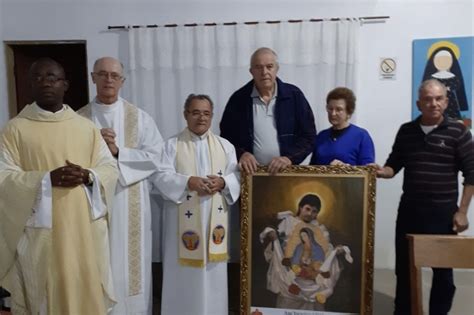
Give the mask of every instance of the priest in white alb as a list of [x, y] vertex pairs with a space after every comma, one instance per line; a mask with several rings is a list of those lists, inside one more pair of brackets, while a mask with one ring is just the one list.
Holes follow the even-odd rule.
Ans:
[[108, 211], [112, 201], [118, 174], [115, 162], [97, 128], [88, 120], [78, 115], [68, 106], [63, 104], [63, 96], [69, 85], [62, 66], [53, 60], [45, 58], [37, 61], [30, 68], [29, 77], [34, 103], [28, 105], [13, 119], [7, 123], [0, 136], [0, 284], [10, 292], [12, 314], [90, 314], [105, 315], [114, 303], [113, 287], [109, 260]]
[[159, 160], [158, 172], [154, 175], [153, 182], [165, 200], [163, 212], [163, 272], [162, 315], [217, 315], [228, 314], [227, 266], [229, 226], [228, 221], [230, 205], [238, 199], [240, 191], [240, 181], [234, 146], [226, 140], [212, 133], [210, 129], [213, 113], [213, 103], [208, 96], [191, 94], [186, 100], [184, 110], [187, 127], [182, 132], [166, 141]]
[[119, 96], [119, 92], [125, 80], [123, 73], [123, 66], [117, 59], [110, 57], [102, 57], [95, 62], [92, 74], [92, 79], [96, 86], [97, 95], [93, 101], [78, 111], [82, 115], [92, 120], [99, 129], [112, 154], [117, 160], [119, 171], [119, 180], [116, 190], [110, 228], [111, 232], [111, 260], [117, 303], [114, 307], [111, 314], [117, 315], [140, 314], [152, 314], [152, 283], [151, 262], [152, 240], [150, 199], [149, 195], [150, 185], [148, 178], [156, 169], [154, 161], [162, 144], [162, 137], [150, 115]]

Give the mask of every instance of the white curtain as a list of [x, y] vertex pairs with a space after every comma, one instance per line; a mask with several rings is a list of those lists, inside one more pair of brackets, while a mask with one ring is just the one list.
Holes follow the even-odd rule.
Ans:
[[358, 59], [358, 46], [360, 22], [356, 20], [315, 22], [306, 21], [294, 23], [284, 22], [274, 24], [262, 23], [250, 25], [244, 24], [211, 26], [139, 28], [129, 30], [129, 55], [127, 76], [128, 84], [124, 91], [124, 96], [151, 114], [164, 138], [170, 137], [184, 128], [185, 124], [182, 113], [184, 101], [190, 93], [207, 94], [213, 99], [215, 106], [212, 130], [219, 134], [218, 126], [226, 103], [231, 94], [251, 79], [249, 68], [249, 60], [253, 51], [260, 47], [269, 47], [276, 51], [280, 66], [278, 76], [284, 81], [294, 84], [302, 89], [312, 107], [315, 116], [317, 131], [328, 127], [325, 109], [325, 97], [328, 91], [337, 86], [346, 86], [355, 90]]
[[[250, 56], [258, 47], [270, 47], [277, 53], [280, 66], [278, 75], [282, 80], [296, 85], [303, 91], [312, 107], [315, 116], [317, 131], [329, 127], [325, 110], [325, 99], [327, 92], [337, 86], [346, 86], [355, 90], [358, 59], [359, 21], [338, 21], [308, 22], [268, 24], [269, 23], [207, 26], [187, 26], [130, 29], [128, 37], [129, 47], [129, 60], [125, 60], [127, 72], [127, 82], [122, 95], [146, 111], [154, 118], [163, 137], [167, 138], [179, 132], [186, 126], [182, 113], [185, 99], [190, 93], [199, 94], [208, 94], [214, 101], [213, 131], [219, 135], [219, 124], [225, 105], [232, 93], [251, 79], [249, 68]], [[153, 233], [153, 261], [160, 261], [161, 257], [161, 212], [155, 210], [152, 217]], [[230, 236], [230, 247], [231, 261], [239, 261], [239, 228], [234, 228]], [[239, 211], [231, 211], [231, 224], [235, 227], [239, 226]], [[161, 201], [159, 195], [152, 195], [153, 208], [159, 208]]]

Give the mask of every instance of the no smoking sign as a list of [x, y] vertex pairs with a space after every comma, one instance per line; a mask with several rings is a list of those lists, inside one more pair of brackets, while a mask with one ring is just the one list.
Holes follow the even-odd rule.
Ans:
[[395, 58], [381, 58], [380, 63], [379, 70], [379, 74], [380, 80], [395, 80], [396, 78], [397, 63]]

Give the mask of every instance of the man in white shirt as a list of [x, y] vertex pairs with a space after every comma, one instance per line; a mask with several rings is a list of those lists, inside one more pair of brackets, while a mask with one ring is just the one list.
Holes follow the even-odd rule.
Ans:
[[80, 114], [92, 120], [97, 127], [101, 128], [101, 133], [110, 151], [117, 161], [119, 170], [119, 179], [116, 190], [110, 226], [111, 260], [117, 303], [113, 309], [112, 314], [151, 314], [152, 310], [151, 255], [152, 241], [151, 218], [148, 177], [156, 170], [154, 160], [161, 146], [162, 138], [153, 119], [147, 113], [120, 97], [119, 92], [125, 80], [123, 73], [123, 66], [117, 59], [110, 57], [104, 57], [97, 60], [94, 65], [94, 69], [91, 74], [97, 90], [97, 96], [92, 102], [79, 110]]

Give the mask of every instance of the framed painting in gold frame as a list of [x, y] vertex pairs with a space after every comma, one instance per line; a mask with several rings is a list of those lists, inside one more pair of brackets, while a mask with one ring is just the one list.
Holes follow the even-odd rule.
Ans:
[[294, 166], [276, 175], [270, 175], [265, 167], [260, 167], [254, 175], [242, 174], [241, 208], [241, 298], [240, 313], [246, 315], [362, 314], [372, 315], [375, 197], [375, 172], [371, 167], [331, 166]]

